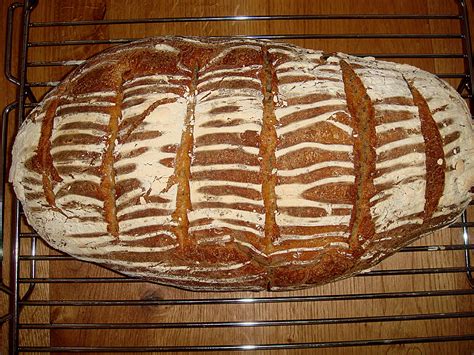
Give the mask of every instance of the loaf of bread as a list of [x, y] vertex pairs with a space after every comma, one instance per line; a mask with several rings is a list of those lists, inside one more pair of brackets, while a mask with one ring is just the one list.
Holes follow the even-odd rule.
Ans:
[[10, 178], [30, 224], [52, 247], [83, 260], [92, 261], [128, 275], [191, 290], [291, 290], [322, 284], [363, 271], [412, 241], [454, 221], [469, 203], [474, 176], [474, 139], [468, 107], [455, 90], [435, 76], [411, 66], [304, 49], [286, 44], [247, 39], [219, 39], [160, 37], [138, 41], [102, 52], [78, 67], [44, 98], [22, 125], [14, 143]]

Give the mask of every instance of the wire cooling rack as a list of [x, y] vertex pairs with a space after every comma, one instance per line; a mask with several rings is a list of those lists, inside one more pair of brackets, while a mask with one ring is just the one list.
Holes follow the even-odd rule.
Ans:
[[[0, 291], [8, 293], [10, 301], [9, 313], [0, 317], [0, 321], [9, 325], [9, 348], [11, 352], [91, 352], [220, 351], [250, 351], [298, 349], [341, 348], [341, 353], [360, 348], [376, 352], [382, 348], [408, 349], [412, 346], [434, 345], [425, 349], [452, 349], [461, 352], [474, 346], [474, 284], [471, 272], [471, 252], [474, 248], [470, 240], [470, 230], [474, 225], [470, 210], [449, 229], [408, 246], [376, 268], [351, 279], [305, 291], [281, 293], [194, 293], [163, 287], [124, 277], [94, 265], [80, 262], [47, 247], [26, 224], [20, 207], [15, 200], [12, 216], [4, 225], [13, 230], [10, 243], [11, 257], [9, 283], [0, 285]], [[473, 63], [466, 1], [458, 1], [453, 13], [371, 13], [291, 15], [287, 14], [115, 19], [44, 22], [33, 22], [29, 18], [38, 2], [13, 3], [8, 9], [5, 72], [6, 78], [18, 87], [18, 99], [3, 109], [2, 154], [6, 162], [8, 126], [20, 122], [48, 89], [55, 86], [63, 75], [86, 59], [78, 49], [85, 48], [96, 52], [111, 45], [132, 41], [118, 30], [106, 38], [74, 38], [75, 28], [130, 28], [134, 26], [159, 26], [159, 34], [186, 34], [175, 32], [176, 25], [205, 26], [221, 23], [234, 24], [231, 35], [287, 41], [320, 49], [329, 43], [343, 43], [348, 48], [360, 41], [374, 41], [374, 52], [352, 54], [413, 63], [428, 60], [433, 63], [449, 62], [456, 71], [439, 73], [436, 66], [427, 68], [456, 87], [473, 109]], [[16, 11], [21, 12], [22, 22], [18, 77], [12, 74], [13, 18]], [[288, 23], [302, 31], [290, 33], [282, 26], [268, 33], [251, 33], [239, 30], [239, 23]], [[359, 30], [349, 33], [311, 31], [312, 25], [341, 22], [352, 24]], [[370, 32], [363, 24], [370, 21], [390, 24], [388, 32]], [[419, 23], [420, 33], [407, 33], [403, 31], [404, 23]], [[36, 50], [51, 48], [49, 56], [35, 57]], [[35, 40], [37, 31], [47, 33], [48, 40]], [[427, 23], [440, 31], [425, 31]], [[443, 32], [447, 23], [457, 30]], [[379, 41], [384, 41], [385, 47], [377, 51]]]

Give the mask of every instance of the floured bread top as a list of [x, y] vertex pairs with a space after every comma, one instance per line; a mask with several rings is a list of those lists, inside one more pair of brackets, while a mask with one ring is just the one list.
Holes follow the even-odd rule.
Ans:
[[366, 269], [416, 238], [453, 222], [471, 201], [469, 191], [474, 179], [473, 161], [474, 143], [468, 107], [455, 90], [433, 75], [414, 67], [339, 54], [330, 54], [267, 41], [240, 39], [215, 40], [211, 39], [162, 37], [143, 40], [104, 51], [76, 69], [35, 108], [22, 126], [15, 141], [10, 177], [29, 222], [51, 246], [83, 260], [95, 261], [123, 273], [166, 284], [194, 290], [290, 290], [322, 284]]

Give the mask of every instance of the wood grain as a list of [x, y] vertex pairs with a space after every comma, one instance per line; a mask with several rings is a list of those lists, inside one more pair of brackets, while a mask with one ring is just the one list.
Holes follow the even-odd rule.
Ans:
[[[412, 298], [288, 303], [161, 306], [66, 306], [26, 307], [21, 319], [25, 323], [116, 323], [125, 322], [148, 323], [306, 319], [474, 311], [474, 297], [470, 296]], [[473, 334], [474, 318], [456, 319], [294, 326], [192, 329], [94, 330], [21, 330], [21, 346], [150, 346], [287, 343]], [[59, 0], [41, 1], [31, 17], [33, 22], [131, 18], [244, 15], [373, 13], [456, 14], [456, 1], [435, 0], [368, 1], [334, 0], [330, 1], [198, 0], [153, 1], [149, 0], [83, 0], [65, 3]], [[312, 20], [284, 21], [248, 21], [104, 25], [31, 28], [30, 42], [76, 39], [138, 38], [156, 35], [207, 35], [266, 34], [423, 33], [459, 33], [459, 20], [362, 20]], [[129, 300], [208, 299], [223, 297], [249, 297], [375, 293], [407, 291], [469, 289], [463, 273], [432, 274], [393, 276], [360, 276], [310, 290], [279, 293], [238, 293], [232, 294], [194, 293], [147, 283], [38, 283], [32, 297], [36, 300]], [[310, 48], [359, 54], [396, 53], [462, 53], [461, 41], [452, 39], [401, 40], [397, 39], [295, 39], [288, 42]], [[474, 341], [417, 344], [293, 351], [303, 354], [413, 353], [444, 353], [469, 354], [474, 348]], [[464, 267], [463, 251], [397, 253], [378, 266], [376, 270], [453, 267]], [[37, 261], [38, 277], [50, 278], [99, 277], [120, 277], [113, 272], [90, 264], [70, 260]], [[29, 48], [29, 62], [84, 59], [110, 45], [41, 46]], [[436, 73], [460, 73], [464, 71], [462, 58], [386, 58], [411, 64]], [[59, 80], [75, 66], [32, 66], [27, 73], [30, 82]], [[447, 229], [418, 241], [415, 245], [461, 244], [460, 229]], [[1, 79], [0, 107], [15, 100], [15, 87]], [[37, 253], [44, 255], [59, 255], [39, 241]], [[33, 89], [38, 98], [48, 91], [48, 87], [38, 87]], [[28, 277], [29, 262], [21, 261], [22, 275]], [[29, 240], [22, 243], [22, 254], [29, 255]], [[3, 276], [8, 281], [8, 257], [4, 260]], [[11, 0], [0, 4], [4, 15]], [[448, 79], [449, 83], [456, 86], [460, 79]], [[2, 351], [6, 351], [6, 343], [1, 337]], [[1, 331], [4, 338], [6, 330], [5, 326]], [[471, 11], [471, 28], [474, 15]], [[471, 10], [473, 1], [468, 1]]]
[[[9, 220], [11, 220], [11, 190], [7, 187], [5, 187], [6, 200], [4, 204], [5, 211], [4, 222], [4, 259], [0, 266], [1, 277], [3, 282], [7, 285], [9, 285], [10, 254], [10, 231], [8, 227]], [[0, 92], [3, 92], [0, 96], [0, 107], [3, 109], [8, 104], [15, 101], [16, 95], [15, 87], [10, 83], [6, 79], [2, 74], [0, 77]], [[8, 331], [8, 324], [4, 324], [1, 328], [0, 337], [0, 352], [6, 353], [8, 345], [7, 337]], [[0, 314], [6, 314], [8, 311], [8, 297], [4, 294], [0, 292]], [[0, 2], [1, 16], [6, 19], [7, 9], [11, 1]], [[5, 20], [0, 28], [0, 32], [1, 38], [5, 38], [6, 24]], [[0, 49], [0, 55], [2, 59], [2, 64], [5, 57], [5, 49], [3, 44]], [[19, 41], [19, 34], [17, 30], [12, 41], [17, 44]], [[20, 23], [19, 20], [19, 16], [15, 16], [15, 27], [18, 28]], [[11, 138], [13, 134], [13, 127], [8, 127], [10, 128], [8, 136]], [[16, 45], [13, 50], [14, 53], [18, 53], [18, 46]], [[16, 58], [13, 62], [13, 68], [16, 68]], [[9, 118], [13, 119], [13, 115], [17, 111], [13, 111]]]

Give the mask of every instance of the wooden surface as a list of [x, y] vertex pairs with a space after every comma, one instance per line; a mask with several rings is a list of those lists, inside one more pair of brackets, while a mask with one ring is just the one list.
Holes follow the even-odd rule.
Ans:
[[[474, 334], [474, 318], [457, 319], [405, 321], [330, 325], [191, 329], [93, 330], [21, 330], [21, 346], [153, 346], [316, 342]], [[182, 306], [90, 307], [26, 307], [21, 316], [22, 323], [101, 323], [133, 322], [142, 323], [306, 319], [474, 311], [474, 297], [470, 296], [437, 297], [261, 304]], [[212, 0], [138, 1], [85, 0], [70, 2], [56, 0], [40, 1], [32, 16], [33, 22], [159, 17], [242, 15], [372, 13], [457, 14], [456, 0], [353, 1], [347, 0], [316, 1]], [[137, 38], [161, 34], [208, 35], [311, 33], [459, 33], [459, 21], [453, 20], [358, 20], [286, 21], [182, 23], [31, 28], [30, 41], [54, 41], [65, 39]], [[223, 297], [249, 297], [377, 293], [405, 291], [469, 289], [464, 273], [443, 273], [402, 276], [361, 276], [306, 291], [278, 293], [239, 293], [227, 294], [193, 293], [146, 283], [39, 283], [32, 296], [32, 300], [118, 300], [205, 299]], [[318, 40], [293, 40], [289, 42], [310, 48], [361, 54], [374, 53], [462, 53], [461, 41], [448, 39], [408, 40], [364, 39], [322, 39]], [[474, 351], [474, 341], [379, 346], [297, 351], [303, 353], [337, 354], [382, 353], [432, 354], [437, 353], [468, 354]], [[463, 251], [439, 251], [435, 252], [399, 253], [382, 263], [376, 270], [448, 267], [463, 267]], [[90, 264], [68, 261], [37, 261], [37, 278], [119, 277], [114, 273]], [[108, 45], [30, 47], [28, 61], [74, 60], [87, 58]], [[388, 58], [415, 65], [435, 73], [463, 73], [463, 59]], [[28, 81], [57, 81], [74, 66], [31, 67], [28, 71]], [[442, 231], [415, 243], [421, 245], [460, 244], [462, 240], [460, 229]], [[0, 86], [0, 108], [15, 100], [15, 87], [2, 79]], [[58, 255], [38, 241], [37, 255]], [[3, 277], [8, 282], [8, 243], [6, 243], [6, 258], [3, 265]], [[21, 261], [22, 277], [29, 277], [29, 262]], [[22, 255], [30, 255], [29, 240], [23, 240]], [[6, 327], [2, 328], [1, 350], [6, 351]], [[38, 87], [33, 90], [40, 98], [48, 88]], [[0, 312], [6, 311], [6, 299], [2, 294]], [[11, 1], [2, 1], [2, 16]], [[447, 80], [456, 87], [460, 79]], [[17, 43], [19, 31], [17, 27], [15, 38]], [[6, 218], [10, 218], [8, 208]]]

